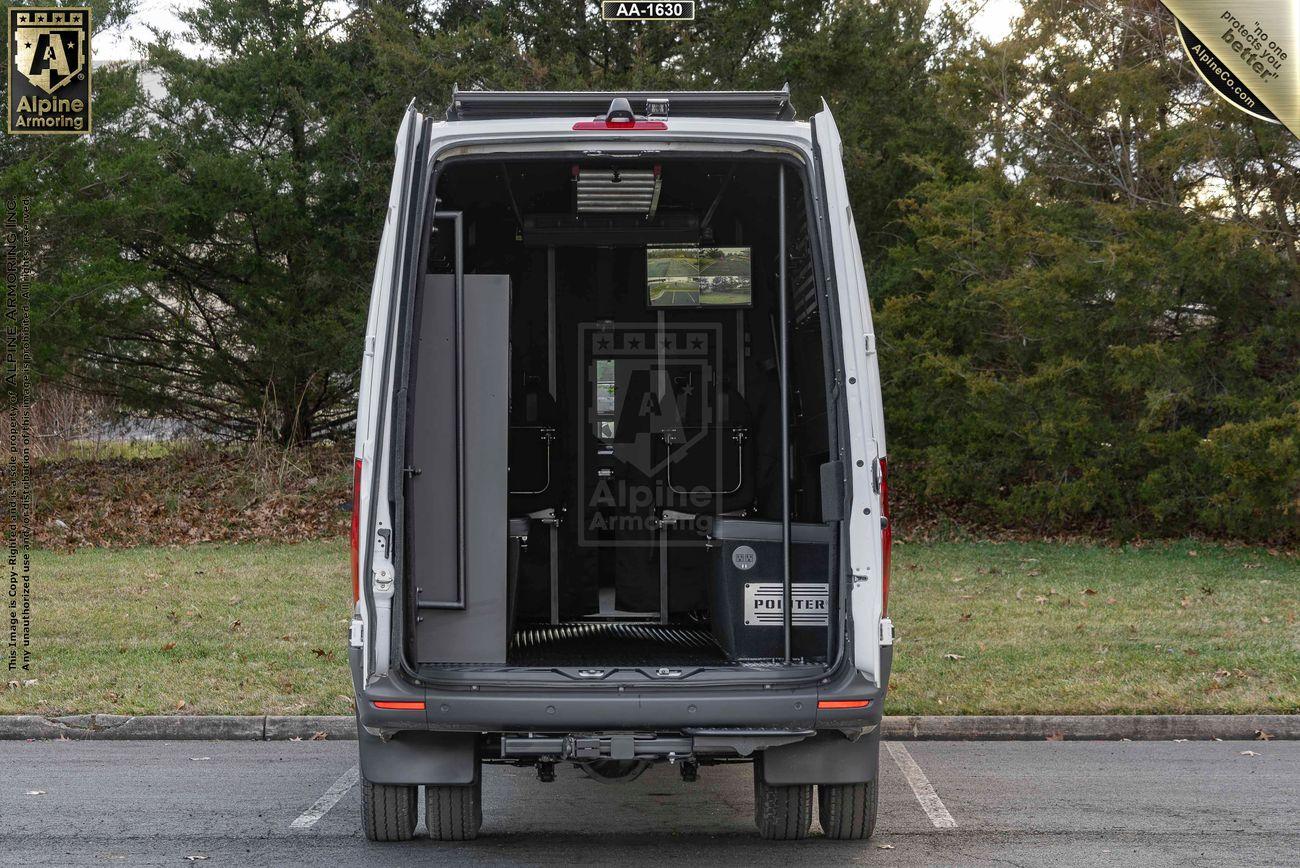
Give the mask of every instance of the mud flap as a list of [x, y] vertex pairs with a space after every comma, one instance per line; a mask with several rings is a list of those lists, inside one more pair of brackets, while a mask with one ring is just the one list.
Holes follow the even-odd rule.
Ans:
[[847, 784], [869, 782], [877, 777], [880, 740], [880, 726], [852, 742], [838, 731], [822, 732], [814, 737], [792, 744], [768, 749], [763, 752], [762, 773], [767, 784], [778, 786], [805, 784]]
[[359, 727], [358, 736], [361, 776], [370, 783], [401, 784], [469, 785], [475, 781], [479, 772], [478, 733], [463, 732], [402, 731], [386, 741]]

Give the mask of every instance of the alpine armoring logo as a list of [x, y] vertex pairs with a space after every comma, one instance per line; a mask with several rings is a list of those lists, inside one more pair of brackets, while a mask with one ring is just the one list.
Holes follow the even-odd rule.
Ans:
[[83, 134], [91, 131], [90, 85], [91, 81], [91, 9], [83, 7], [9, 7], [8, 15], [9, 92], [7, 126], [10, 134]]

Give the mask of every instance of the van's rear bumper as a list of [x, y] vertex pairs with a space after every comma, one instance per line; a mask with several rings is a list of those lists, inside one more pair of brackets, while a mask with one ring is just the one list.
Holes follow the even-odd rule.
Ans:
[[[632, 688], [578, 689], [434, 689], [391, 677], [379, 679], [364, 687], [360, 682], [360, 650], [353, 648], [349, 653], [360, 724], [374, 734], [419, 730], [489, 733], [523, 732], [676, 731], [694, 728], [727, 727], [797, 730], [864, 730], [880, 724], [886, 690], [872, 685], [853, 670], [828, 682], [796, 688], [770, 687], [693, 688], [683, 685], [642, 690]], [[819, 708], [819, 702], [867, 702], [866, 707]], [[423, 708], [381, 708], [374, 703], [423, 703]], [[887, 675], [892, 648], [882, 648], [882, 664]]]

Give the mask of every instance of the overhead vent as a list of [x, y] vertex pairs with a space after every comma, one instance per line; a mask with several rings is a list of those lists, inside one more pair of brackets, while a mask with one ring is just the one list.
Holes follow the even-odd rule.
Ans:
[[658, 206], [661, 184], [660, 167], [656, 166], [651, 169], [629, 168], [595, 168], [574, 166], [576, 182], [576, 210], [579, 214], [604, 213], [627, 213], [653, 217]]

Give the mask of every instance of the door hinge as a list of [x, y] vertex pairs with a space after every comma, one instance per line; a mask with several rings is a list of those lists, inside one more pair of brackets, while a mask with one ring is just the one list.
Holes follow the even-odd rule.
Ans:
[[881, 633], [881, 638], [880, 642], [882, 646], [891, 646], [894, 642], [894, 629], [892, 624], [892, 620], [886, 617], [881, 619], [880, 623]]
[[873, 333], [867, 333], [864, 337], [865, 352], [868, 356], [876, 354], [876, 341]]
[[413, 467], [404, 467], [402, 471], [405, 476], [413, 478], [422, 474], [422, 469]]

